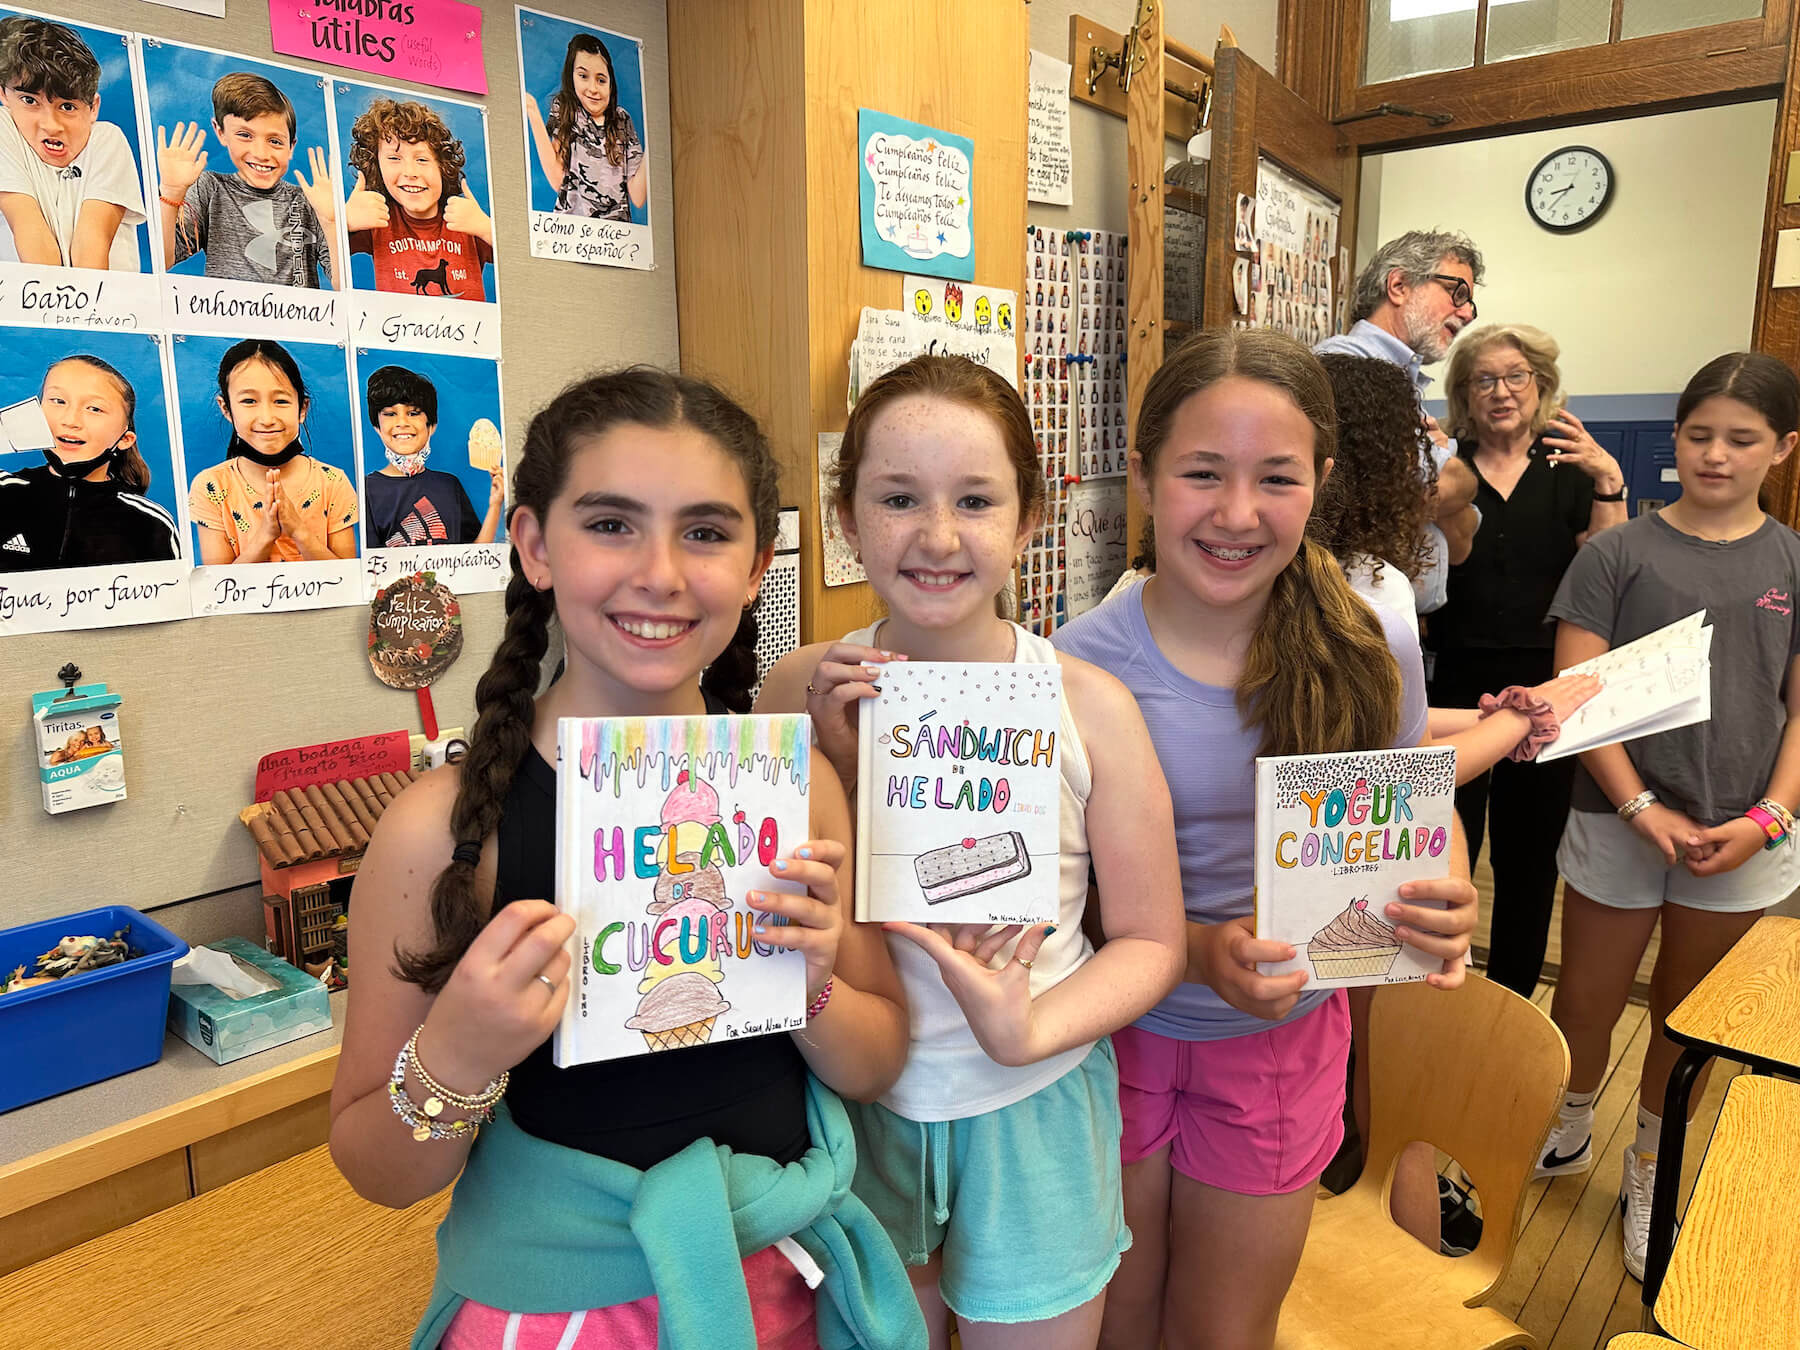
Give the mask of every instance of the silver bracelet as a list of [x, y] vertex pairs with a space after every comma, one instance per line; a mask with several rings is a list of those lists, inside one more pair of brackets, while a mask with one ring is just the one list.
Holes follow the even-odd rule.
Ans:
[[427, 1114], [405, 1091], [405, 1078], [408, 1056], [406, 1047], [398, 1053], [387, 1087], [391, 1108], [410, 1128], [415, 1141], [460, 1139], [477, 1135], [481, 1124], [491, 1118], [491, 1108], [477, 1115], [449, 1122], [438, 1120]]
[[1620, 820], [1629, 822], [1659, 800], [1653, 792], [1647, 789], [1616, 808]]

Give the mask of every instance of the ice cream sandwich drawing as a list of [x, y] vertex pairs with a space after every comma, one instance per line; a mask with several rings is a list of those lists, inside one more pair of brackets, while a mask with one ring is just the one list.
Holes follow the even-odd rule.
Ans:
[[959, 843], [933, 849], [914, 858], [914, 869], [924, 900], [932, 904], [985, 891], [1031, 874], [1031, 861], [1023, 836], [1015, 830], [979, 838], [965, 837]]

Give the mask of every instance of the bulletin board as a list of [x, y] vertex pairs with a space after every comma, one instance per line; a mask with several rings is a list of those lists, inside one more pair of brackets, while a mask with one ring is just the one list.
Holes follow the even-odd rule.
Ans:
[[[235, 815], [251, 798], [255, 762], [270, 750], [399, 728], [419, 729], [413, 698], [377, 683], [364, 658], [367, 609], [337, 608], [284, 614], [214, 618], [96, 631], [8, 636], [0, 647], [0, 714], [6, 763], [0, 770], [0, 928], [108, 902], [147, 908], [256, 885], [258, 855]], [[650, 202], [657, 267], [645, 271], [531, 258], [514, 7], [498, 0], [479, 0], [489, 92], [486, 99], [496, 246], [505, 293], [501, 378], [508, 454], [517, 457], [530, 416], [565, 384], [595, 370], [638, 361], [673, 368], [678, 361], [670, 165], [667, 24], [662, 0], [558, 0], [550, 7], [571, 18], [641, 37]], [[56, 686], [56, 670], [70, 660], [120, 693], [129, 797], [124, 802], [53, 817], [42, 811], [29, 714], [30, 694]], [[284, 62], [272, 55], [267, 6], [234, 0], [222, 20], [135, 0], [55, 0], [51, 15]], [[433, 691], [443, 727], [473, 725], [473, 689], [502, 633], [502, 596], [477, 593], [464, 598], [465, 653]], [[359, 79], [354, 73], [297, 61], [335, 79]]]

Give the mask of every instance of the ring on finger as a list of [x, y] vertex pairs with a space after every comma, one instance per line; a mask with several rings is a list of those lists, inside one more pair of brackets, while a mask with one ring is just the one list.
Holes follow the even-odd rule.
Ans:
[[808, 695], [819, 695], [822, 691], [816, 688], [812, 682], [808, 682], [804, 689]]
[[548, 989], [554, 992], [556, 985], [547, 975], [540, 973], [533, 977]]
[[1019, 964], [1028, 971], [1032, 969], [1033, 965], [1033, 961], [1029, 960], [1020, 960]]

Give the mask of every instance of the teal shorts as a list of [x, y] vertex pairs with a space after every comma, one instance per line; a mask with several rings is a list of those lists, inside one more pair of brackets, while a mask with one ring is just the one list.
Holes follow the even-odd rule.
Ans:
[[1122, 1128], [1116, 1060], [1110, 1038], [1102, 1038], [1078, 1066], [1024, 1100], [977, 1116], [945, 1122], [913, 1122], [880, 1105], [846, 1102], [855, 1130], [858, 1160], [852, 1191], [870, 1207], [909, 1266], [923, 1265], [942, 1248], [941, 1296], [957, 1317], [977, 1322], [1022, 1323], [1046, 1320], [1083, 1305], [1104, 1290], [1132, 1239], [1123, 1217], [1120, 1151]]

